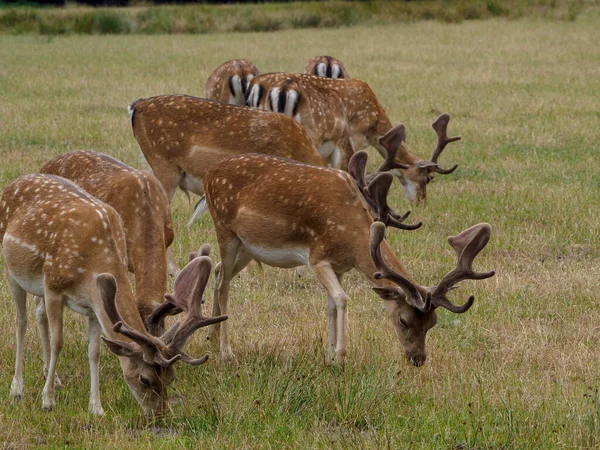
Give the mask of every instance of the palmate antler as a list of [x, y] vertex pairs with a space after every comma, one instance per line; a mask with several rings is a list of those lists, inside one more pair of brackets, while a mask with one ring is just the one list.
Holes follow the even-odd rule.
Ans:
[[413, 230], [418, 228], [423, 224], [420, 222], [414, 225], [406, 225], [402, 223], [409, 215], [410, 211], [402, 215], [398, 214], [390, 208], [387, 202], [387, 196], [393, 180], [393, 175], [389, 172], [378, 173], [370, 179], [368, 185], [365, 180], [366, 166], [368, 157], [367, 153], [363, 151], [359, 151], [353, 155], [349, 162], [348, 169], [356, 184], [375, 216], [375, 220], [382, 221], [385, 225], [407, 230]]
[[[128, 337], [141, 347], [146, 361], [156, 363], [162, 366], [167, 366], [171, 365], [180, 359], [188, 364], [197, 365], [204, 363], [208, 356], [194, 360], [182, 350], [190, 336], [199, 328], [226, 320], [228, 316], [208, 317], [203, 316], [201, 310], [202, 298], [212, 267], [212, 262], [208, 256], [210, 249], [207, 245], [201, 248], [199, 252], [190, 254], [190, 261], [180, 273], [175, 282], [174, 293], [165, 295], [166, 300], [156, 311], [152, 316], [152, 323], [158, 323], [168, 314], [178, 308], [186, 312], [186, 316], [183, 320], [172, 325], [170, 329], [159, 338], [144, 334], [128, 326], [119, 313], [116, 304], [116, 296], [107, 295], [103, 300], [110, 319], [114, 324], [114, 330]], [[109, 274], [102, 274], [99, 278]]]
[[437, 286], [429, 290], [424, 300], [416, 285], [406, 278], [387, 266], [381, 255], [380, 245], [385, 236], [385, 224], [376, 221], [371, 227], [371, 257], [378, 271], [374, 275], [376, 279], [386, 278], [398, 284], [406, 294], [408, 303], [423, 312], [428, 312], [432, 308], [443, 307], [454, 313], [464, 313], [471, 307], [474, 301], [474, 296], [470, 296], [466, 303], [460, 306], [455, 304], [447, 298], [447, 294], [458, 282], [469, 279], [480, 280], [492, 277], [495, 273], [494, 271], [486, 272], [474, 272], [472, 266], [474, 259], [487, 244], [491, 234], [491, 226], [486, 223], [480, 223], [462, 232], [458, 235], [449, 237], [448, 241], [455, 251], [457, 259], [455, 268], [446, 274]]
[[[184, 309], [169, 301], [165, 301], [159, 306], [153, 312], [146, 320], [146, 327], [152, 336], [158, 336], [158, 330], [163, 330], [162, 324], [165, 317], [171, 315], [176, 315], [182, 312]], [[196, 258], [202, 256], [209, 256], [211, 248], [209, 244], [205, 242], [198, 251], [189, 253], [188, 258], [190, 262]]]
[[381, 222], [376, 222], [371, 225], [370, 234], [370, 249], [371, 257], [378, 271], [374, 274], [374, 278], [379, 279], [385, 278], [399, 285], [405, 293], [407, 297], [407, 302], [422, 312], [428, 312], [431, 308], [431, 296], [428, 292], [424, 299], [416, 285], [400, 274], [396, 272], [386, 264], [382, 256], [380, 246], [385, 237], [386, 225]]
[[463, 313], [469, 309], [472, 305], [474, 300], [474, 296], [470, 296], [468, 300], [461, 306], [456, 305], [447, 298], [447, 294], [458, 282], [469, 279], [476, 280], [480, 280], [492, 277], [495, 273], [494, 271], [486, 272], [477, 272], [473, 271], [472, 266], [474, 259], [487, 244], [491, 234], [491, 226], [486, 223], [480, 223], [464, 231], [457, 235], [448, 238], [449, 243], [455, 251], [457, 260], [455, 268], [446, 274], [442, 279], [438, 285], [431, 290], [432, 302], [435, 307], [443, 307], [455, 313]]
[[449, 174], [453, 172], [457, 169], [458, 165], [455, 165], [451, 168], [446, 170], [442, 169], [438, 166], [438, 158], [448, 143], [454, 142], [460, 140], [460, 136], [453, 137], [449, 138], [447, 135], [447, 127], [451, 116], [447, 113], [443, 113], [432, 123], [432, 127], [435, 131], [438, 137], [437, 143], [431, 157], [431, 162], [435, 164], [429, 167], [430, 170], [442, 174]]

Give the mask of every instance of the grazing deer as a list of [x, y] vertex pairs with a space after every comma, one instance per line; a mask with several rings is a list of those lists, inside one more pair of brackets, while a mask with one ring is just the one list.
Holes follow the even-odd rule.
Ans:
[[[175, 379], [173, 365], [178, 359], [195, 366], [204, 362], [207, 358], [191, 359], [182, 349], [190, 335], [198, 328], [222, 321], [227, 317], [205, 318], [201, 312], [201, 297], [211, 270], [210, 260], [205, 257], [194, 258], [181, 272], [175, 282], [174, 294], [166, 298], [177, 307], [187, 311], [184, 321], [174, 324], [162, 337], [154, 337], [147, 332], [132, 294], [127, 274], [126, 240], [121, 219], [113, 208], [92, 196], [70, 181], [54, 175], [33, 174], [19, 178], [7, 187], [0, 202], [0, 236], [10, 290], [16, 306], [16, 337], [17, 345], [15, 373], [10, 392], [12, 398], [21, 399], [23, 391], [22, 365], [27, 318], [26, 309], [26, 293], [43, 298], [45, 326], [41, 331], [47, 375], [42, 395], [42, 409], [51, 411], [55, 406], [55, 377], [57, 361], [63, 345], [63, 308], [67, 306], [74, 311], [89, 317], [89, 339], [88, 354], [91, 376], [91, 385], [89, 409], [92, 414], [103, 414], [99, 393], [99, 361], [101, 332], [108, 348], [118, 356], [125, 380], [145, 413], [164, 414], [167, 404], [167, 386]], [[161, 314], [169, 308], [161, 307], [152, 320], [157, 323], [162, 320]]]
[[234, 59], [224, 63], [212, 72], [208, 79], [206, 86], [206, 98], [244, 107], [248, 91], [249, 84], [253, 78], [259, 74], [257, 67], [251, 61], [243, 59]]
[[[170, 95], [138, 100], [129, 106], [134, 135], [146, 160], [171, 200], [178, 186], [185, 192], [190, 191], [200, 196], [204, 195], [203, 178], [208, 167], [228, 156], [243, 153], [261, 153], [284, 157], [315, 165], [323, 166], [324, 162], [312, 144], [305, 130], [291, 119], [283, 115], [182, 95]], [[190, 223], [200, 214], [197, 209]]]
[[[41, 168], [40, 173], [56, 175], [71, 180], [93, 196], [113, 207], [119, 214], [123, 222], [126, 239], [129, 270], [135, 273], [136, 300], [140, 314], [145, 322], [162, 302], [167, 286], [167, 250], [174, 238], [170, 205], [163, 188], [153, 174], [135, 169], [107, 155], [91, 151], [77, 151], [61, 155], [49, 161]], [[154, 335], [160, 334], [161, 328], [157, 330], [148, 330]]]
[[337, 79], [335, 78], [349, 79], [351, 78], [343, 63], [337, 58], [329, 56], [318, 56], [310, 59], [307, 64], [304, 73], [316, 76]]
[[[213, 307], [213, 314], [227, 314], [230, 280], [253, 259], [275, 267], [287, 268], [308, 265], [328, 293], [329, 353], [331, 358], [343, 363], [346, 353], [346, 308], [348, 297], [341, 285], [342, 275], [354, 268], [365, 276], [377, 294], [382, 298], [407, 357], [416, 366], [422, 365], [426, 359], [425, 344], [426, 332], [436, 324], [436, 308], [443, 307], [453, 312], [462, 313], [468, 310], [474, 301], [472, 296], [463, 306], [457, 306], [447, 298], [447, 294], [460, 280], [489, 278], [495, 273], [474, 273], [471, 267], [473, 260], [488, 242], [491, 230], [488, 224], [478, 224], [449, 239], [457, 255], [457, 267], [447, 274], [436, 287], [425, 287], [414, 283], [384, 237], [385, 225], [374, 221], [369, 202], [373, 204], [379, 219], [397, 227], [397, 215], [390, 210], [385, 201], [393, 177], [390, 172], [381, 173], [362, 189], [368, 193], [369, 201], [364, 198], [351, 175], [338, 170], [312, 166], [270, 156], [254, 154], [233, 156], [213, 165], [206, 173], [205, 179], [208, 208], [214, 221], [221, 257]], [[221, 325], [220, 351], [223, 358], [227, 360], [234, 358], [228, 339], [227, 322]], [[352, 170], [364, 180], [365, 153], [361, 152], [350, 163]], [[217, 334], [218, 326], [210, 334]]]
[[[289, 116], [292, 111], [302, 125], [308, 128], [327, 128], [332, 121], [346, 122], [353, 153], [359, 151], [371, 144], [384, 157], [386, 152], [379, 143], [379, 138], [393, 128], [383, 108], [367, 83], [356, 79], [332, 79], [303, 74], [270, 73], [257, 76], [252, 81], [248, 98], [248, 105], [285, 113]], [[403, 141], [396, 157], [397, 162], [410, 166], [408, 169], [393, 171], [399, 178], [410, 201], [419, 201], [426, 199], [426, 188], [434, 172], [442, 174], [452, 173], [457, 167], [456, 165], [448, 170], [441, 169], [438, 164], [438, 158], [447, 144], [459, 140], [460, 137], [448, 138], [446, 132], [450, 116], [444, 112], [432, 125], [438, 136], [438, 143], [432, 154], [431, 160], [423, 160], [416, 156]], [[343, 108], [336, 103], [329, 107], [331, 95], [319, 97], [316, 93], [320, 92], [335, 92], [341, 97]], [[276, 94], [279, 101], [270, 103], [270, 98]], [[347, 169], [342, 164], [341, 169]]]

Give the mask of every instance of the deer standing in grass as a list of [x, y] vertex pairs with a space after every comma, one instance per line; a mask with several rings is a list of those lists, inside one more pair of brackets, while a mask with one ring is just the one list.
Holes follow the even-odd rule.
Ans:
[[[371, 145], [385, 158], [385, 150], [378, 142], [380, 138], [390, 131], [393, 127], [386, 113], [368, 84], [358, 79], [333, 79], [303, 74], [278, 73], [260, 74], [252, 80], [248, 97], [248, 105], [287, 114], [301, 123], [313, 137], [322, 135], [324, 129], [332, 129], [332, 123], [344, 123], [345, 127], [337, 126], [344, 134], [337, 138], [340, 142], [348, 141], [351, 145], [350, 150], [345, 146], [337, 146], [335, 150], [340, 153], [341, 169], [346, 170], [344, 163], [348, 161], [352, 154]], [[444, 112], [432, 125], [438, 137], [438, 143], [431, 156], [431, 160], [423, 160], [411, 151], [405, 141], [402, 142], [396, 157], [397, 162], [410, 167], [393, 172], [400, 180], [407, 196], [412, 202], [426, 199], [426, 188], [434, 173], [447, 174], [452, 173], [457, 167], [456, 165], [446, 171], [438, 166], [438, 158], [447, 144], [459, 140], [460, 137], [447, 138], [447, 128], [450, 116]]]
[[[185, 192], [190, 191], [200, 196], [204, 195], [203, 181], [206, 170], [213, 164], [228, 156], [243, 153], [261, 153], [284, 157], [315, 165], [323, 166], [324, 162], [312, 144], [305, 130], [290, 118], [283, 115], [182, 95], [169, 95], [137, 100], [129, 107], [134, 135], [146, 160], [165, 190], [171, 201], [178, 186]], [[197, 209], [190, 224], [201, 211]]]
[[[375, 291], [382, 298], [407, 357], [416, 366], [422, 365], [426, 359], [425, 342], [426, 333], [436, 322], [436, 307], [443, 307], [458, 314], [467, 311], [473, 303], [473, 296], [463, 306], [457, 306], [447, 298], [447, 294], [460, 280], [488, 278], [495, 273], [474, 273], [471, 267], [475, 257], [488, 242], [491, 227], [483, 222], [448, 239], [457, 254], [457, 267], [447, 274], [436, 287], [425, 287], [414, 283], [384, 237], [385, 225], [380, 222], [374, 223], [374, 209], [378, 219], [399, 227], [396, 214], [391, 211], [385, 200], [393, 177], [389, 172], [377, 175], [368, 185], [364, 184], [365, 153], [360, 151], [351, 162], [351, 170], [360, 180], [353, 179], [350, 174], [338, 170], [311, 166], [279, 158], [258, 154], [232, 156], [212, 166], [206, 173], [205, 181], [208, 207], [214, 222], [222, 260], [214, 273], [218, 273], [212, 315], [227, 314], [231, 279], [253, 259], [275, 267], [287, 268], [308, 265], [328, 293], [329, 353], [332, 359], [343, 362], [346, 354], [346, 310], [348, 297], [341, 285], [342, 275], [355, 268], [365, 276]], [[234, 358], [229, 342], [227, 322], [211, 330], [210, 338], [220, 330], [220, 352], [225, 361]], [[393, 130], [394, 136], [384, 136], [397, 146], [401, 143], [400, 130]]]
[[244, 106], [248, 91], [249, 84], [253, 78], [259, 74], [257, 67], [251, 61], [243, 59], [234, 59], [224, 63], [212, 72], [207, 81], [206, 88], [206, 98], [216, 100], [235, 105]]
[[[126, 239], [121, 219], [113, 208], [92, 196], [70, 181], [58, 176], [36, 174], [20, 177], [7, 187], [0, 202], [0, 237], [10, 290], [16, 306], [16, 340], [17, 344], [15, 372], [10, 391], [11, 398], [20, 399], [23, 393], [23, 378], [22, 374], [25, 332], [27, 323], [26, 293], [43, 298], [45, 315], [40, 328], [47, 374], [42, 396], [42, 409], [51, 411], [55, 406], [55, 376], [58, 357], [63, 346], [63, 310], [65, 306], [89, 318], [88, 347], [91, 381], [89, 409], [92, 414], [104, 414], [99, 395], [99, 361], [101, 332], [108, 348], [118, 356], [125, 380], [145, 413], [164, 414], [167, 406], [167, 386], [175, 379], [173, 365], [178, 359], [195, 366], [204, 362], [207, 358], [191, 359], [182, 349], [190, 335], [198, 328], [222, 321], [227, 317], [205, 318], [201, 312], [201, 297], [211, 269], [210, 259], [203, 257], [194, 258], [181, 272], [175, 282], [174, 294], [168, 296], [169, 303], [187, 311], [184, 321], [175, 323], [162, 337], [151, 336], [146, 330], [131, 290], [127, 273], [127, 258]], [[157, 316], [170, 309], [161, 307], [153, 320], [158, 323], [162, 318]], [[131, 199], [132, 207], [137, 203]]]
[[343, 63], [337, 58], [329, 56], [318, 56], [310, 59], [305, 68], [304, 73], [317, 76], [336, 79], [338, 78], [345, 79], [349, 79], [351, 78]]
[[[167, 288], [167, 251], [174, 238], [170, 205], [162, 186], [152, 174], [135, 169], [107, 155], [91, 151], [77, 151], [63, 154], [49, 161], [41, 168], [40, 173], [55, 175], [71, 180], [93, 196], [113, 207], [119, 214], [123, 222], [126, 239], [129, 270], [134, 272], [136, 289], [135, 297], [140, 314], [150, 332], [155, 335], [163, 328], [157, 330], [149, 329], [150, 324], [146, 322], [162, 302]], [[35, 301], [43, 308], [43, 302]]]

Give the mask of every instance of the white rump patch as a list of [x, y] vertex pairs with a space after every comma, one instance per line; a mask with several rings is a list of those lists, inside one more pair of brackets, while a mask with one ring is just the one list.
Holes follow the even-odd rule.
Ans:
[[337, 79], [335, 78], [340, 78], [341, 72], [340, 66], [337, 64], [333, 64], [332, 67], [332, 78]]
[[257, 84], [252, 87], [248, 98], [247, 105], [256, 108], [260, 107], [259, 106], [259, 101], [260, 85]]
[[319, 63], [316, 67], [316, 73], [321, 77], [326, 77], [326, 67], [327, 67], [325, 63]]
[[283, 112], [278, 110], [278, 106], [279, 88], [275, 88], [269, 91], [270, 101], [270, 108], [267, 108], [275, 112]]
[[298, 94], [295, 90], [291, 90], [287, 92], [286, 98], [286, 102], [284, 110], [284, 114], [290, 116], [288, 117], [292, 117], [298, 101]]
[[235, 75], [231, 77], [230, 88], [231, 86], [232, 90], [229, 101], [230, 104], [243, 106], [245, 102], [244, 95], [242, 87], [241, 79], [239, 75]]

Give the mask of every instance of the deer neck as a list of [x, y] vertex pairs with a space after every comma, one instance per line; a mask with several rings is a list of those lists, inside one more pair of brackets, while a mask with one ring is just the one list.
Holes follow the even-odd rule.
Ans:
[[166, 251], [165, 245], [162, 233], [155, 233], [154, 239], [150, 240], [144, 239], [144, 242], [132, 246], [131, 255], [135, 269], [134, 273], [136, 286], [135, 302], [143, 320], [153, 313], [157, 305], [162, 303], [167, 286]]

